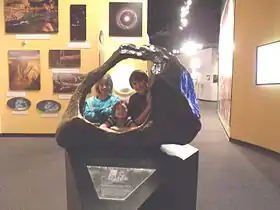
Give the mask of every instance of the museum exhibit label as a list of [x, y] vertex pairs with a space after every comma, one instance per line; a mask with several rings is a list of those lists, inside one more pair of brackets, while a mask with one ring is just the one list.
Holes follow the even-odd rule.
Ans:
[[154, 173], [155, 169], [131, 168], [112, 167], [98, 166], [87, 166], [90, 175], [92, 180], [97, 194], [99, 199], [107, 200], [111, 200], [124, 201]]

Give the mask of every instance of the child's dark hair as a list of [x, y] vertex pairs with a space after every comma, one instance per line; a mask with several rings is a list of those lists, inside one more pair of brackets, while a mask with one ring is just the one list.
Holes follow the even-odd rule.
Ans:
[[136, 81], [143, 81], [147, 83], [148, 83], [149, 78], [148, 77], [146, 73], [141, 70], [136, 70], [132, 72], [129, 79], [130, 86], [132, 87], [133, 82]]

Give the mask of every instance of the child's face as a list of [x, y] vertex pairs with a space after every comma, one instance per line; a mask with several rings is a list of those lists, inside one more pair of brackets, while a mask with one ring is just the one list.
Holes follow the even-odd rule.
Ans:
[[133, 81], [132, 84], [132, 88], [137, 92], [143, 93], [144, 92], [147, 90], [147, 83], [144, 81]]
[[125, 107], [124, 108], [122, 104], [118, 104], [117, 106], [116, 104], [115, 117], [118, 118], [126, 118], [127, 116], [127, 111]]
[[98, 89], [99, 87], [99, 90], [100, 94], [105, 95], [109, 95], [109, 86], [107, 82], [105, 81], [104, 81], [100, 83]]

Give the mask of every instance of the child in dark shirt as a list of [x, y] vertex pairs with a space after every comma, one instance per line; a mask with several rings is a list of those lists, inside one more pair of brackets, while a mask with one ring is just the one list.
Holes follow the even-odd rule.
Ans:
[[131, 117], [128, 115], [128, 111], [126, 103], [122, 101], [119, 102], [113, 106], [113, 111], [112, 116], [109, 117], [107, 121], [100, 125], [100, 128], [107, 131], [118, 131], [123, 128], [128, 127], [136, 127], [136, 125], [133, 121]]
[[148, 86], [148, 82], [149, 80], [147, 74], [140, 70], [134, 70], [130, 76], [129, 80], [131, 87], [137, 92], [131, 96], [129, 100], [128, 106], [128, 110], [129, 114], [132, 118], [136, 125], [140, 125], [146, 120], [150, 113], [151, 109], [151, 97]]

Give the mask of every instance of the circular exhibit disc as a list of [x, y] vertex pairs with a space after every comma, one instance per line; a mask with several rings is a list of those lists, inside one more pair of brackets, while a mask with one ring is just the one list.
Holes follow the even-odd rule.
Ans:
[[61, 104], [59, 102], [52, 100], [43, 100], [38, 102], [36, 107], [40, 112], [47, 113], [58, 113], [61, 109]]
[[28, 110], [31, 106], [31, 101], [26, 98], [22, 97], [16, 97], [9, 99], [7, 102], [7, 106], [11, 109], [15, 111], [24, 111]]

